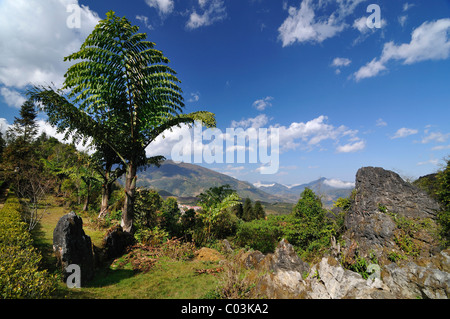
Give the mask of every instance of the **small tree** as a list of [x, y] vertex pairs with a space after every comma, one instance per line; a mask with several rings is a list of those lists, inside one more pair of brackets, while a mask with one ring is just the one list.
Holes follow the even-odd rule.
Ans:
[[262, 205], [259, 201], [256, 201], [254, 205], [253, 210], [254, 219], [263, 219], [267, 216], [266, 215], [265, 211]]
[[221, 213], [230, 208], [231, 208], [240, 203], [240, 199], [236, 192], [232, 190], [230, 191], [229, 185], [223, 186], [210, 188], [206, 193], [199, 195], [201, 199], [198, 204], [203, 208], [199, 212], [199, 216], [203, 223], [204, 227], [205, 236], [205, 240], [207, 241], [211, 240], [212, 228], [216, 225], [219, 220]]
[[179, 231], [178, 223], [180, 218], [181, 213], [176, 198], [168, 197], [162, 204], [161, 211], [161, 215], [162, 219], [161, 222], [161, 226], [168, 231], [171, 236], [175, 236], [178, 235]]
[[251, 201], [249, 198], [246, 198], [243, 205], [243, 214], [242, 219], [245, 221], [250, 221], [255, 218], [253, 218], [253, 209]]

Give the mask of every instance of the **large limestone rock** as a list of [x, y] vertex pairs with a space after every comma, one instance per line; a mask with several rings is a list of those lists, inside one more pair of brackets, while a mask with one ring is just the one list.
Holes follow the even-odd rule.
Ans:
[[388, 248], [395, 247], [394, 239], [394, 233], [397, 227], [391, 216], [385, 212], [408, 218], [417, 219], [423, 219], [428, 218], [432, 220], [436, 218], [436, 215], [440, 208], [439, 204], [428, 196], [425, 192], [406, 182], [396, 173], [377, 167], [363, 167], [356, 173], [355, 193], [350, 210], [346, 215], [345, 220], [345, 225], [347, 229], [347, 237], [358, 242], [361, 251], [366, 252], [372, 249]]
[[60, 218], [53, 233], [53, 249], [57, 259], [57, 263], [64, 275], [64, 282], [70, 274], [65, 271], [67, 267], [72, 264], [78, 265], [80, 267], [81, 275], [81, 285], [85, 285], [94, 276], [94, 260], [92, 243], [90, 237], [86, 235], [82, 227], [83, 223], [82, 218], [78, 216], [73, 211]]

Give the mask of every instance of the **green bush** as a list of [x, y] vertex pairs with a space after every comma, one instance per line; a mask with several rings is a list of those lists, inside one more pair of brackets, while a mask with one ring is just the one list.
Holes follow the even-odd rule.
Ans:
[[10, 299], [25, 298], [30, 299], [49, 298], [56, 288], [57, 280], [55, 276], [50, 276], [46, 270], [40, 270], [39, 267], [42, 257], [38, 251], [33, 247], [33, 241], [26, 225], [21, 219], [20, 214], [21, 207], [18, 199], [10, 195], [3, 208], [0, 212], [0, 297], [3, 299]]
[[253, 249], [258, 250], [264, 253], [273, 252], [277, 244], [281, 239], [283, 234], [282, 227], [284, 223], [284, 217], [278, 216], [272, 216], [265, 220], [255, 220], [248, 222], [241, 222], [236, 233], [236, 239], [238, 244], [242, 246], [246, 246]]

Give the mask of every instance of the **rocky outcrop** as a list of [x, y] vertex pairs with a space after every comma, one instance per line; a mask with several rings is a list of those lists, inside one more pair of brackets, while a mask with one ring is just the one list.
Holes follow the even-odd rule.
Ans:
[[106, 235], [103, 240], [103, 244], [104, 248], [103, 251], [105, 252], [106, 258], [110, 259], [118, 257], [124, 254], [127, 248], [135, 243], [134, 236], [128, 232], [124, 232], [121, 226], [117, 225], [108, 230]]
[[364, 167], [359, 169], [356, 175], [355, 189], [350, 210], [345, 217], [345, 225], [347, 229], [346, 238], [357, 241], [361, 250], [366, 253], [372, 249], [388, 248], [395, 247], [394, 237], [397, 226], [392, 217], [394, 215], [412, 219], [435, 219], [440, 207], [438, 203], [432, 199], [422, 190], [406, 182], [396, 173], [377, 167]]
[[[245, 267], [264, 274], [260, 278], [258, 285], [259, 293], [269, 298], [341, 299], [346, 298], [382, 299], [427, 298], [438, 299], [450, 297], [450, 250], [441, 251], [436, 236], [436, 216], [440, 208], [438, 203], [421, 190], [402, 180], [398, 174], [381, 168], [365, 167], [358, 171], [350, 209], [345, 215], [345, 230], [341, 244], [332, 239], [328, 255], [310, 267], [299, 258], [290, 244], [286, 240], [281, 241], [273, 254], [264, 255], [256, 251], [249, 252], [241, 256], [242, 263]], [[369, 279], [364, 279], [360, 274], [350, 270], [355, 264], [363, 259], [366, 264], [365, 276], [370, 274]]]
[[82, 227], [83, 223], [82, 218], [73, 212], [69, 213], [60, 218], [53, 233], [53, 249], [57, 259], [57, 263], [63, 274], [64, 282], [70, 274], [65, 271], [67, 267], [72, 264], [78, 265], [80, 267], [81, 275], [81, 285], [83, 286], [94, 276], [94, 265], [93, 246], [90, 237], [86, 235]]
[[[450, 267], [450, 258], [449, 251], [444, 251], [430, 260], [421, 259], [416, 263], [410, 262], [402, 266], [392, 263], [385, 266], [373, 265], [374, 272], [365, 280], [360, 274], [344, 268], [336, 258], [329, 256], [323, 257], [320, 262], [310, 267], [299, 258], [292, 246], [283, 239], [279, 244], [274, 254], [264, 255], [257, 251], [247, 252], [240, 256], [241, 264], [245, 267], [263, 275], [253, 275], [253, 278], [258, 278], [257, 283], [258, 295], [276, 299], [292, 299], [296, 298], [307, 299], [415, 299], [419, 298], [448, 299], [450, 292], [450, 275], [448, 271]], [[419, 262], [424, 264], [419, 266]]]

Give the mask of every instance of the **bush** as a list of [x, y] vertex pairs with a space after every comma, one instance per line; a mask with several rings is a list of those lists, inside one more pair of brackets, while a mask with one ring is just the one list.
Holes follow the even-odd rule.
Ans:
[[237, 243], [242, 246], [247, 246], [250, 248], [261, 251], [262, 253], [273, 252], [277, 244], [281, 239], [283, 235], [282, 226], [286, 224], [284, 221], [285, 217], [277, 216], [272, 216], [265, 220], [255, 220], [248, 222], [242, 222], [239, 226], [236, 235]]
[[35, 299], [40, 298], [49, 298], [56, 288], [57, 284], [57, 278], [48, 274], [47, 270], [38, 270], [42, 257], [38, 251], [32, 246], [33, 242], [27, 226], [20, 218], [20, 213], [21, 207], [18, 199], [10, 195], [3, 208], [0, 212], [0, 297], [4, 299], [31, 298]]

